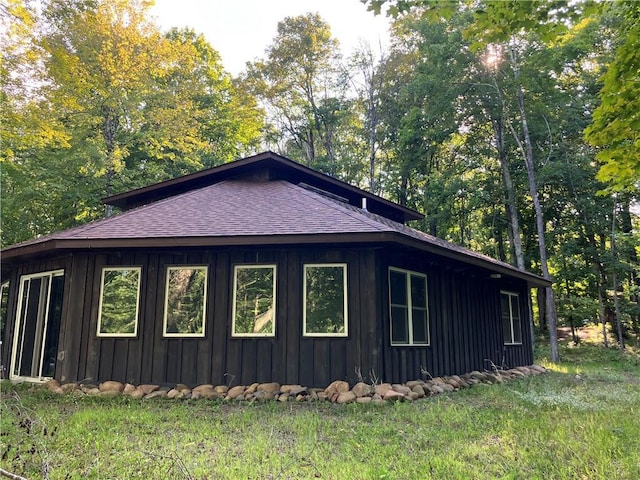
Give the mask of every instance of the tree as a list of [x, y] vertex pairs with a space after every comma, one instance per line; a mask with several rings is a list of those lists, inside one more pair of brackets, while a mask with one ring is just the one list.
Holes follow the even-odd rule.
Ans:
[[278, 33], [266, 51], [266, 59], [249, 64], [245, 79], [255, 95], [265, 104], [270, 121], [279, 135], [279, 141], [284, 143], [281, 149], [294, 158], [304, 159], [305, 163], [335, 175], [337, 168], [337, 147], [338, 127], [345, 103], [344, 93], [346, 86], [345, 79], [341, 78], [337, 40], [332, 37], [329, 25], [317, 14], [308, 13], [297, 17], [287, 17], [278, 24]]
[[604, 83], [600, 93], [601, 103], [593, 113], [593, 123], [585, 130], [585, 137], [593, 145], [602, 147], [596, 158], [603, 164], [598, 174], [599, 180], [608, 183], [611, 190], [620, 192], [628, 191], [637, 193], [640, 189], [640, 80], [639, 76], [640, 68], [640, 3], [632, 1], [620, 1], [606, 7], [621, 10], [622, 24], [618, 30], [621, 43], [616, 50], [615, 57], [604, 76]]
[[201, 36], [187, 30], [175, 30], [164, 36], [148, 17], [149, 1], [101, 0], [50, 0], [42, 4], [42, 15], [32, 13], [24, 27], [11, 34], [6, 41], [11, 65], [17, 64], [26, 51], [28, 61], [22, 61], [21, 68], [3, 69], [3, 104], [3, 117], [9, 120], [2, 132], [3, 165], [2, 186], [8, 200], [2, 202], [3, 243], [12, 243], [99, 217], [102, 213], [101, 197], [195, 171], [230, 160], [257, 147], [262, 127], [262, 114], [253, 97], [241, 89], [223, 69], [218, 53]]

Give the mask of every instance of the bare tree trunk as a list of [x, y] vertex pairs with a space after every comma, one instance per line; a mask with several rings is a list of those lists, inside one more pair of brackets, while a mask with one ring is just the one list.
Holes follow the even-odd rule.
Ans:
[[616, 227], [616, 220], [617, 200], [614, 198], [614, 203], [612, 219], [611, 244], [612, 254], [613, 259], [612, 272], [613, 285], [614, 305], [619, 346], [621, 350], [625, 350], [625, 346], [623, 334], [623, 330], [621, 318], [621, 312], [619, 303], [617, 273], [617, 266], [618, 260], [617, 255], [615, 235]]
[[[527, 119], [522, 85], [517, 82], [517, 101], [522, 132], [522, 141], [511, 126], [515, 139], [523, 153], [529, 184], [529, 188], [533, 203], [535, 213], [542, 274], [545, 279], [551, 280], [548, 268], [547, 254], [543, 214], [539, 198], [535, 174], [532, 144]], [[552, 362], [557, 363], [559, 359], [557, 332], [557, 317], [554, 293], [552, 287], [546, 287], [546, 307], [549, 330]], [[512, 46], [510, 50], [515, 79], [518, 81], [519, 73], [515, 50]]]
[[606, 327], [606, 318], [602, 285], [602, 281], [598, 281], [598, 289], [599, 311], [600, 319], [602, 327], [603, 341], [604, 347], [607, 348], [609, 347], [607, 334]]

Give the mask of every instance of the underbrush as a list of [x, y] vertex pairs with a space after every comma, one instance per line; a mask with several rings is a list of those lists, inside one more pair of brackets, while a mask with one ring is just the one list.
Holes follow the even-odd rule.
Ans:
[[3, 383], [0, 407], [0, 466], [29, 478], [74, 479], [86, 478], [255, 479], [352, 479], [475, 478], [640, 479], [640, 359], [636, 351], [625, 353], [588, 344], [576, 346], [561, 345], [561, 364], [549, 364], [546, 350], [540, 347], [538, 361], [550, 369], [546, 375], [532, 376], [499, 385], [480, 386], [418, 401], [383, 405], [336, 405], [328, 403], [235, 403], [205, 400], [173, 401], [164, 399], [134, 400], [124, 396], [113, 398], [58, 396], [41, 389]]

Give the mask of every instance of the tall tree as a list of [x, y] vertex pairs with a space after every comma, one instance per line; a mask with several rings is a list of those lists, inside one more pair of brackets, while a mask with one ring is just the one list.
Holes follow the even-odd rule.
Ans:
[[596, 155], [602, 164], [597, 178], [608, 183], [612, 191], [633, 191], [636, 195], [640, 190], [640, 9], [640, 3], [633, 1], [619, 1], [604, 6], [619, 14], [623, 21], [618, 30], [617, 38], [620, 43], [616, 50], [615, 57], [604, 76], [604, 84], [600, 92], [601, 103], [593, 113], [593, 122], [585, 132], [587, 140], [594, 145], [604, 148]]
[[232, 159], [257, 147], [262, 127], [262, 114], [253, 97], [241, 89], [223, 69], [218, 53], [201, 36], [187, 30], [176, 30], [164, 35], [149, 19], [149, 1], [102, 0], [42, 1], [42, 14], [28, 17], [32, 28], [22, 28], [6, 40], [13, 65], [20, 61], [22, 51], [30, 54], [22, 69], [3, 70], [2, 94], [6, 101], [3, 116], [12, 118], [11, 128], [2, 130], [3, 161], [6, 165], [2, 172], [3, 192], [10, 193], [2, 204], [3, 229], [10, 232], [2, 241], [11, 243], [101, 216], [100, 198], [113, 193], [173, 177]]
[[330, 26], [317, 14], [309, 13], [295, 17], [287, 17], [279, 23], [276, 37], [266, 51], [266, 59], [249, 64], [245, 79], [253, 88], [253, 92], [265, 104], [270, 121], [275, 127], [285, 144], [285, 151], [293, 157], [302, 158], [306, 163], [334, 175], [337, 168], [336, 161], [338, 126], [345, 99], [346, 79], [342, 78], [338, 42], [331, 34]]

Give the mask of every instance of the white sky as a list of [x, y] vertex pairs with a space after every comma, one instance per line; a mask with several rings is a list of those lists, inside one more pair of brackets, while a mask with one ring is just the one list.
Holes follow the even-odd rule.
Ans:
[[155, 0], [155, 5], [150, 11], [163, 31], [173, 27], [182, 27], [187, 26], [204, 35], [212, 46], [221, 54], [223, 64], [226, 70], [235, 76], [244, 70], [246, 62], [263, 57], [265, 49], [270, 45], [277, 32], [277, 24], [286, 17], [300, 15], [308, 12], [319, 13], [324, 20], [330, 24], [333, 36], [339, 40], [343, 55], [349, 55], [362, 39], [368, 41], [376, 52], [381, 41], [383, 46], [388, 44], [388, 19], [383, 15], [375, 16], [358, 0]]

